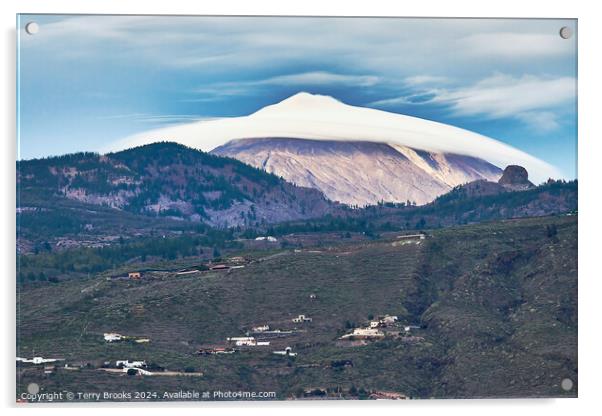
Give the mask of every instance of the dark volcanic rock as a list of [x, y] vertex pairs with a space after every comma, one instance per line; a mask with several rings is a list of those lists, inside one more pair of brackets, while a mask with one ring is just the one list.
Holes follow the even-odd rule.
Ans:
[[524, 190], [532, 188], [535, 186], [533, 183], [528, 180], [528, 172], [524, 167], [516, 165], [510, 165], [505, 168], [502, 177], [497, 182], [507, 188], [514, 190]]

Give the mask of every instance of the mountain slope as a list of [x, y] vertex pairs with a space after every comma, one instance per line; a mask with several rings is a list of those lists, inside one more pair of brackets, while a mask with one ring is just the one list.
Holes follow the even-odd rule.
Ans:
[[412, 201], [420, 205], [427, 203], [458, 185], [480, 179], [497, 181], [502, 171], [486, 161], [470, 156], [429, 152], [404, 146], [366, 141], [333, 141], [284, 138], [234, 140], [213, 150], [213, 154], [235, 158], [253, 166], [264, 169], [300, 186], [317, 188], [332, 200], [353, 205], [372, 205], [381, 201], [396, 202]]
[[[64, 357], [67, 363], [84, 363], [80, 371], [59, 370], [44, 379], [45, 389], [74, 391], [84, 385], [97, 392], [206, 390], [240, 388], [251, 391], [275, 391], [281, 399], [302, 396], [304, 390], [318, 387], [349, 398], [354, 389], [396, 391], [415, 398], [577, 396], [577, 217], [548, 217], [488, 223], [430, 231], [420, 243], [399, 244], [398, 232], [373, 241], [345, 241], [311, 248], [243, 252], [259, 260], [230, 272], [208, 271], [195, 274], [176, 274], [184, 265], [198, 267], [198, 257], [166, 264], [172, 271], [148, 273], [140, 281], [107, 281], [115, 269], [76, 280], [20, 286], [18, 356], [38, 355]], [[291, 337], [271, 338], [271, 346], [243, 348], [234, 355], [198, 357], [194, 352], [203, 346], [225, 346], [225, 338], [242, 334], [259, 324], [281, 329], [294, 328], [291, 320], [302, 312], [314, 319]], [[399, 315], [402, 325], [418, 324], [407, 337], [392, 337], [363, 346], [343, 347], [335, 341], [353, 326], [367, 326], [372, 317], [386, 314]], [[121, 377], [95, 369], [104, 363], [133, 356], [175, 371], [192, 367], [207, 374], [203, 377]], [[105, 345], [102, 333], [115, 331], [127, 335], [151, 338], [143, 345], [125, 342]], [[39, 368], [17, 367], [19, 390], [41, 379]], [[294, 359], [279, 359], [271, 352], [290, 346], [300, 354]], [[561, 390], [560, 381], [568, 377], [576, 383], [572, 391]], [[143, 265], [125, 263], [118, 270], [140, 270]], [[354, 365], [335, 368], [332, 362], [348, 360]]]
[[132, 213], [174, 218], [206, 223], [213, 226], [255, 225], [295, 219], [301, 219], [321, 216], [330, 210], [332, 205], [319, 191], [295, 186], [277, 177], [234, 160], [211, 155], [173, 143], [158, 143], [105, 155], [90, 153], [81, 153], [52, 158], [19, 162], [17, 182], [20, 196], [20, 210], [27, 209], [28, 201], [37, 201], [36, 209], [53, 209], [53, 203], [44, 205], [44, 201], [51, 201], [56, 198], [71, 200], [90, 205], [98, 205]]

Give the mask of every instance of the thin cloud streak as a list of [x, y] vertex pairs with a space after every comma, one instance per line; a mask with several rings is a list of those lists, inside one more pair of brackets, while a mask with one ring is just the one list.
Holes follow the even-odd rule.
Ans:
[[[370, 107], [385, 108], [397, 105], [446, 105], [455, 116], [479, 116], [491, 119], [510, 118], [515, 118], [541, 130], [550, 131], [559, 127], [556, 115], [552, 110], [572, 102], [576, 99], [576, 80], [571, 77], [550, 78], [527, 75], [520, 77], [497, 73], [472, 85], [453, 89], [433, 88], [418, 91], [403, 96], [380, 100], [370, 103]], [[424, 98], [419, 101], [415, 98]]]

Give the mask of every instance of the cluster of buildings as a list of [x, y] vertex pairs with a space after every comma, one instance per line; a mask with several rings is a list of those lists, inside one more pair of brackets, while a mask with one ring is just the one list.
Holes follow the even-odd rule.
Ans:
[[[351, 339], [355, 340], [364, 339], [377, 339], [384, 338], [387, 334], [382, 330], [393, 326], [397, 327], [399, 320], [397, 316], [385, 315], [373, 320], [371, 320], [368, 326], [363, 328], [356, 328], [350, 333], [344, 335], [339, 339]], [[420, 328], [419, 326], [413, 325], [406, 325], [402, 327], [405, 334], [409, 334], [411, 330]]]
[[[277, 338], [292, 334], [294, 331], [283, 331], [279, 329], [273, 329], [268, 324], [253, 326], [246, 336], [234, 337], [225, 338], [227, 342], [237, 347], [253, 347], [270, 346], [271, 341], [266, 340], [266, 338]], [[218, 347], [214, 347], [210, 348], [203, 348], [198, 350], [197, 354], [201, 355], [220, 354], [232, 353], [236, 351], [234, 348]], [[297, 356], [297, 353], [292, 352], [292, 347], [287, 347], [283, 350], [273, 351], [273, 354], [291, 357]], [[311, 322], [311, 318], [309, 318], [304, 315], [299, 315], [298, 317], [293, 319], [293, 322]]]

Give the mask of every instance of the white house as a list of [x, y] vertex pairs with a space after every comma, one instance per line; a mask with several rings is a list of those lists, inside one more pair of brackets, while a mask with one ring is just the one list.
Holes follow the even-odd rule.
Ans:
[[271, 236], [261, 236], [254, 239], [257, 241], [261, 241], [276, 242], [278, 241], [275, 237]]
[[351, 334], [346, 334], [341, 337], [341, 339], [352, 338], [350, 337], [357, 338], [381, 338], [386, 335], [376, 328], [355, 328]]
[[252, 328], [252, 332], [262, 332], [269, 331], [270, 329], [269, 325], [265, 325], [261, 326], [257, 326]]
[[117, 342], [122, 340], [123, 338], [124, 337], [120, 334], [116, 333], [104, 333], [104, 340], [107, 342]]
[[119, 360], [117, 361], [116, 362], [116, 367], [131, 368], [139, 368], [146, 367], [146, 362], [144, 361], [135, 361], [129, 362], [129, 360]]
[[312, 318], [306, 316], [302, 314], [297, 317], [298, 318], [294, 318], [293, 317], [292, 322], [296, 323], [311, 322], [312, 322]]
[[392, 324], [398, 321], [398, 317], [396, 316], [385, 315], [384, 317], [380, 319], [380, 322], [386, 325]]

